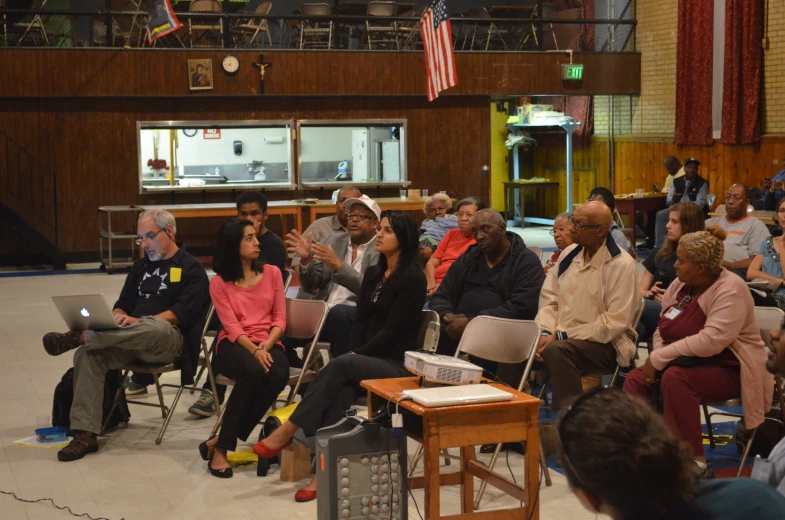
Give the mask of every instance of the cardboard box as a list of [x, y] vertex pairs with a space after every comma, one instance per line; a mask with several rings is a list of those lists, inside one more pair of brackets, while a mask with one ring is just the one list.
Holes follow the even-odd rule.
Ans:
[[519, 124], [531, 124], [533, 123], [531, 115], [534, 112], [549, 111], [553, 111], [553, 105], [535, 104], [525, 104], [516, 108], [519, 119]]
[[287, 482], [297, 482], [308, 478], [312, 475], [311, 458], [311, 451], [308, 446], [300, 445], [292, 445], [284, 449], [280, 454], [280, 480]]

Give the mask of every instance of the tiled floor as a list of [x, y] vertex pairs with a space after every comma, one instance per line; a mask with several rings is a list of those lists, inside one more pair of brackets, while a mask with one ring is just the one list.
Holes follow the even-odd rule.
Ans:
[[[14, 492], [26, 499], [53, 498], [57, 504], [70, 506], [73, 511], [112, 519], [212, 519], [216, 518], [253, 519], [316, 518], [316, 503], [296, 504], [292, 497], [299, 485], [280, 481], [275, 467], [267, 477], [257, 477], [253, 468], [239, 468], [232, 479], [220, 480], [209, 475], [197, 452], [197, 444], [207, 437], [213, 420], [195, 420], [186, 412], [194, 397], [185, 394], [161, 446], [153, 443], [162, 420], [156, 409], [144, 407], [131, 407], [132, 419], [127, 428], [120, 428], [100, 440], [100, 453], [72, 463], [58, 463], [55, 451], [18, 447], [12, 441], [31, 435], [41, 417], [51, 413], [53, 391], [61, 376], [72, 364], [71, 353], [55, 358], [46, 355], [41, 345], [41, 337], [47, 330], [64, 330], [64, 325], [51, 300], [52, 295], [103, 293], [111, 303], [119, 293], [125, 274], [80, 274], [0, 278], [0, 431], [0, 490]], [[589, 519], [595, 517], [584, 510], [568, 489], [564, 476], [552, 471], [554, 484], [540, 492], [541, 519]], [[72, 518], [46, 503], [24, 504], [7, 495], [0, 495], [0, 518], [7, 520], [27, 519], [36, 520]], [[459, 513], [458, 487], [443, 488], [443, 513]], [[482, 508], [509, 507], [515, 502], [490, 487]], [[517, 479], [523, 475], [522, 457], [511, 453], [510, 463]], [[413, 493], [421, 509], [423, 504], [423, 491]], [[410, 518], [418, 518], [414, 505], [410, 500]], [[505, 472], [504, 461], [499, 460], [499, 469]]]

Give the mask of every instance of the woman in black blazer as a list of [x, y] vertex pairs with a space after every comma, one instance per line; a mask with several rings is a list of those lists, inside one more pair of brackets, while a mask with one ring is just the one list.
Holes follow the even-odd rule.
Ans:
[[[380, 254], [379, 263], [366, 271], [358, 303], [357, 317], [351, 332], [351, 351], [336, 358], [326, 365], [309, 387], [306, 394], [290, 418], [271, 435], [253, 446], [257, 456], [271, 458], [291, 443], [295, 433], [300, 427], [310, 437], [319, 429], [337, 423], [356, 400], [360, 382], [367, 379], [404, 377], [410, 374], [404, 367], [404, 352], [419, 349], [416, 340], [422, 320], [422, 310], [425, 300], [427, 283], [418, 254], [418, 234], [416, 222], [408, 215], [400, 211], [383, 212], [376, 241], [376, 249]], [[316, 477], [306, 487], [298, 491], [295, 498], [299, 503], [316, 499]]]

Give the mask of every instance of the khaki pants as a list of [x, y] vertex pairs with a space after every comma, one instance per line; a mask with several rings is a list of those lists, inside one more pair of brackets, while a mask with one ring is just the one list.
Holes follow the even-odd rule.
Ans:
[[143, 316], [137, 324], [125, 328], [102, 331], [84, 331], [85, 344], [77, 349], [74, 356], [74, 396], [70, 416], [72, 429], [87, 431], [100, 434], [102, 426], [104, 389], [106, 373], [110, 370], [120, 368], [134, 361], [140, 361], [150, 363], [171, 363], [181, 354], [183, 339], [178, 329], [163, 319]]

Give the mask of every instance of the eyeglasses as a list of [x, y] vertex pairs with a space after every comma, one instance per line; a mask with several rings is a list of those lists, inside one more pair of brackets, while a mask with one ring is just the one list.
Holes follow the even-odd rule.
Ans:
[[465, 218], [470, 219], [474, 218], [475, 214], [476, 213], [471, 213], [457, 212], [456, 215], [458, 219], [462, 219]]
[[566, 230], [562, 228], [561, 228], [557, 230], [556, 228], [553, 228], [549, 230], [549, 234], [554, 237], [556, 233], [559, 232], [565, 232]]
[[152, 241], [156, 238], [158, 234], [165, 230], [161, 229], [160, 229], [156, 232], [149, 232], [146, 234], [142, 236], [137, 236], [135, 243], [138, 245], [140, 245], [146, 240]]
[[744, 197], [733, 195], [725, 195], [723, 200], [730, 202], [740, 202], [745, 199], [742, 198]]
[[356, 220], [362, 222], [363, 222], [370, 219], [376, 219], [374, 218], [376, 217], [367, 215], [355, 213], [350, 213], [346, 216], [348, 220]]
[[575, 221], [572, 215], [569, 219], [569, 223], [574, 226], [578, 231], [582, 231], [586, 229], [590, 229], [603, 227], [602, 226], [602, 224], [590, 225], [583, 224]]

